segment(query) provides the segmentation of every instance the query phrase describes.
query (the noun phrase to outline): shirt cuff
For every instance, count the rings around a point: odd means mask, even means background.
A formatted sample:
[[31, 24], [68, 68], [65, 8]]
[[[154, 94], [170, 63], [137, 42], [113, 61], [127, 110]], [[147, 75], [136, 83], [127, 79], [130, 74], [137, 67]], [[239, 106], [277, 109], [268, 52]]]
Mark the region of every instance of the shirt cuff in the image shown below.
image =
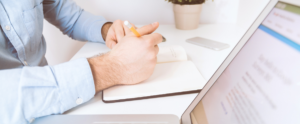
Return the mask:
[[104, 41], [102, 37], [101, 30], [103, 25], [107, 22], [105, 18], [101, 16], [96, 16], [89, 13], [85, 11], [82, 11], [82, 12], [76, 23], [74, 27], [74, 30], [73, 35], [74, 39], [82, 40], [86, 40], [92, 42], [104, 43]]
[[59, 94], [61, 103], [60, 110], [61, 113], [70, 109], [71, 108], [88, 101], [95, 96], [95, 87], [92, 73], [88, 62], [86, 58], [82, 58], [76, 60], [65, 63], [51, 67], [56, 76], [56, 79], [58, 83], [60, 93]]

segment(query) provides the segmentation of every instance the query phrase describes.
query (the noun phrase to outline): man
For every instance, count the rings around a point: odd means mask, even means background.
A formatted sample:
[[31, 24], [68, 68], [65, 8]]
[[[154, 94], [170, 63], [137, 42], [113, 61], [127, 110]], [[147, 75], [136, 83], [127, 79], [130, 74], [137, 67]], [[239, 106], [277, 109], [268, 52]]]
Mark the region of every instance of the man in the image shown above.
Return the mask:
[[[113, 23], [106, 22], [104, 18], [100, 16], [96, 16], [84, 11], [71, 0], [0, 0], [0, 26], [1, 24], [0, 36], [0, 124], [26, 124], [31, 122], [36, 118], [43, 116], [62, 113], [71, 108], [90, 100], [97, 92], [109, 87], [120, 84], [136, 84], [150, 77], [155, 67], [158, 50], [157, 44], [162, 41], [162, 35], [155, 33], [151, 33], [158, 28], [158, 23], [150, 24], [136, 30], [143, 36], [137, 37], [124, 26], [122, 21], [116, 21]], [[47, 62], [45, 58], [46, 44], [42, 35], [43, 23], [43, 17], [57, 27], [65, 34], [76, 40], [104, 43], [105, 38], [107, 46], [113, 49], [108, 53], [97, 57], [86, 59], [80, 59], [53, 66], [47, 66]]]

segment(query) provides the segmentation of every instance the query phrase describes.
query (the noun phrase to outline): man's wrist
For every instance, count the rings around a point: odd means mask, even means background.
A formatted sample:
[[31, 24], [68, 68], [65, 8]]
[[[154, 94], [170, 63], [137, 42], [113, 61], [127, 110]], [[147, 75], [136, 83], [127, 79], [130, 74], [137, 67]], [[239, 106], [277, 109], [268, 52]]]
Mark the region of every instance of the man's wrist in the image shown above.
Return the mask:
[[108, 31], [113, 23], [111, 22], [106, 22], [102, 27], [101, 31], [102, 37], [105, 42], [106, 38]]
[[103, 90], [118, 84], [120, 79], [118, 77], [120, 76], [116, 75], [120, 70], [118, 68], [119, 65], [115, 63], [110, 61], [108, 54], [105, 54], [100, 56], [91, 58], [88, 59], [93, 76], [95, 85], [95, 88], [96, 92]]

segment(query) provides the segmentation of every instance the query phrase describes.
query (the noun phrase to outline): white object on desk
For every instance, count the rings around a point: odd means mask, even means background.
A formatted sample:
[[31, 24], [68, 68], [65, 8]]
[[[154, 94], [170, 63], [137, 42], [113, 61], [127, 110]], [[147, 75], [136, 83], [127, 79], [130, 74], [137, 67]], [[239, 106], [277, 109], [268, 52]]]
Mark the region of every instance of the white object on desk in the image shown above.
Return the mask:
[[214, 41], [207, 39], [206, 39], [199, 37], [193, 37], [195, 38], [187, 39], [186, 42], [197, 45], [203, 47], [204, 47], [215, 50], [219, 51], [225, 49], [229, 47], [229, 45], [224, 43]]
[[174, 61], [188, 61], [186, 52], [184, 48], [180, 46], [171, 46], [169, 47], [159, 47], [159, 52], [157, 56], [157, 63], [176, 62]]

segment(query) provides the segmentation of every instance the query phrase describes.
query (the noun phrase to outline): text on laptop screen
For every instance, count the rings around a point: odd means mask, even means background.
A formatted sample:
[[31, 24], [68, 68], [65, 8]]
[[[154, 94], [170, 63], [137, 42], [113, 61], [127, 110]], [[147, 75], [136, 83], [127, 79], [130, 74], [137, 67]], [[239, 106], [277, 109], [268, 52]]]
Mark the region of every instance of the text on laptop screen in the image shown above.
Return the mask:
[[266, 18], [237, 55], [191, 113], [191, 117], [193, 124], [257, 124], [289, 124], [300, 123], [300, 8], [289, 4], [279, 2]]

